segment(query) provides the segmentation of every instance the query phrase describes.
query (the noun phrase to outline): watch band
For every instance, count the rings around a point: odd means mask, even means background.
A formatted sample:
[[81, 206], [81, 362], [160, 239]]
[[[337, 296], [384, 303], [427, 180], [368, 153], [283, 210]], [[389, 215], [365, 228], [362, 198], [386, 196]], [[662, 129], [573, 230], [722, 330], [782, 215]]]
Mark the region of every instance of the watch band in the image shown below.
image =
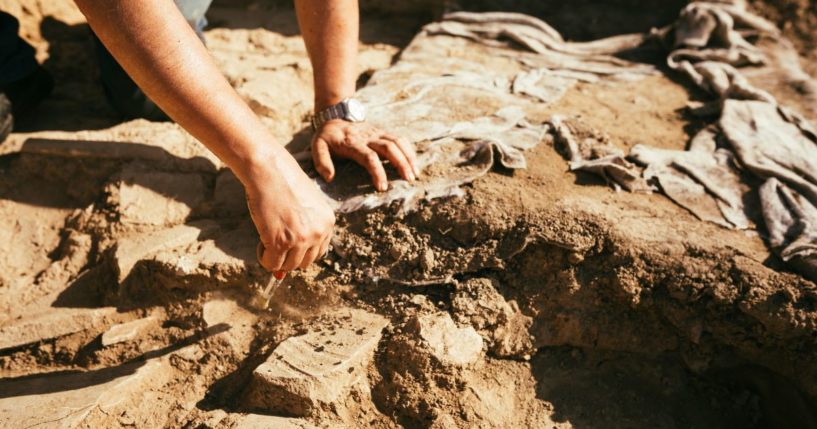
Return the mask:
[[330, 106], [316, 113], [312, 118], [312, 125], [313, 131], [317, 131], [324, 123], [334, 119], [340, 119], [349, 120], [349, 112], [347, 104], [349, 99], [345, 99], [340, 102]]

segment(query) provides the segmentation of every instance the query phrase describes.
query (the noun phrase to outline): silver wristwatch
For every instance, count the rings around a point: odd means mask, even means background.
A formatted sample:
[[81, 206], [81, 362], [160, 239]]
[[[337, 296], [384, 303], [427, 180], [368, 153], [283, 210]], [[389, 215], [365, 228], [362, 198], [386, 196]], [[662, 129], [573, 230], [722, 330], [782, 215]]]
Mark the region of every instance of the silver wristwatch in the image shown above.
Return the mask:
[[334, 119], [342, 119], [351, 122], [361, 122], [365, 120], [366, 112], [366, 108], [360, 101], [353, 98], [346, 98], [338, 103], [328, 107], [315, 114], [312, 119], [312, 124], [313, 130], [317, 130], [325, 123]]

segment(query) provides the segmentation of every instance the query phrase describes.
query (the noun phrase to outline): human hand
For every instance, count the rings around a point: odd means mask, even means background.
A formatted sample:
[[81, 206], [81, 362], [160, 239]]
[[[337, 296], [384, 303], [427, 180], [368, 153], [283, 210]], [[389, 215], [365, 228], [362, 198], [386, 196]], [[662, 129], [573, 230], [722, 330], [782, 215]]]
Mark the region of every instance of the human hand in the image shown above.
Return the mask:
[[301, 169], [292, 157], [285, 153], [280, 153], [267, 158], [263, 163], [256, 160], [244, 175], [245, 189], [250, 213], [261, 239], [257, 253], [258, 260], [264, 268], [273, 272], [290, 271], [297, 268], [304, 268], [327, 252], [335, 221], [334, 212], [317, 186]]
[[329, 183], [334, 179], [335, 170], [331, 155], [351, 159], [365, 168], [371, 176], [376, 190], [383, 191], [388, 190], [388, 180], [380, 157], [387, 159], [405, 180], [413, 182], [419, 174], [416, 164], [416, 155], [412, 145], [403, 139], [392, 136], [373, 126], [362, 122], [351, 122], [340, 119], [327, 121], [315, 134], [312, 141], [312, 154], [315, 167], [319, 174]]

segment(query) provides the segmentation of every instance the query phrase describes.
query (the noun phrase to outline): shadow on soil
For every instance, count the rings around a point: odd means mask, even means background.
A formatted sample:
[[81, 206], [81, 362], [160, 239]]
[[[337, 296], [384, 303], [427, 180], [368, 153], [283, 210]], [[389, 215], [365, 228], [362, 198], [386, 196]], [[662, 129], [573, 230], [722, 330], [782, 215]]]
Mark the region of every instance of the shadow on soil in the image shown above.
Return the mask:
[[121, 377], [133, 374], [150, 360], [164, 356], [212, 336], [230, 330], [230, 324], [222, 323], [210, 327], [199, 333], [187, 337], [171, 345], [138, 356], [117, 366], [88, 371], [62, 371], [11, 378], [0, 379], [0, 398], [34, 395], [40, 395], [84, 388], [109, 382]]

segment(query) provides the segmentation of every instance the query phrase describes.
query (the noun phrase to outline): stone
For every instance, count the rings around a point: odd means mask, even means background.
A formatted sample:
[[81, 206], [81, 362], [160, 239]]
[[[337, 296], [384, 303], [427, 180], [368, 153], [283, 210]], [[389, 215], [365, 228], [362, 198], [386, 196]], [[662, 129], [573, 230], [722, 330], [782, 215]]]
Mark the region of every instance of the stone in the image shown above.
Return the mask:
[[160, 320], [154, 316], [149, 316], [144, 318], [134, 320], [127, 322], [114, 325], [110, 327], [107, 331], [102, 334], [101, 339], [102, 346], [105, 347], [124, 342], [130, 341], [137, 338], [142, 334], [150, 329], [159, 326]]
[[[99, 427], [99, 414], [122, 416], [127, 412], [128, 421], [136, 422], [147, 427], [162, 427], [164, 422], [150, 422], [149, 419], [168, 415], [172, 402], [153, 400], [158, 399], [148, 393], [153, 389], [159, 389], [173, 377], [173, 369], [167, 358], [125, 364], [117, 367], [82, 372], [64, 373], [52, 375], [40, 374], [20, 379], [10, 379], [0, 380], [0, 427], [11, 428], [50, 427], [56, 428]], [[140, 402], [151, 399], [151, 407], [139, 407]]]
[[483, 346], [483, 338], [470, 326], [463, 328], [457, 327], [449, 313], [439, 313], [414, 316], [408, 325], [429, 348], [432, 355], [444, 366], [464, 367], [475, 362], [480, 358]]
[[423, 271], [427, 272], [433, 270], [436, 265], [436, 261], [434, 252], [430, 249], [426, 249], [422, 254], [420, 258], [420, 265]]
[[195, 208], [203, 202], [207, 193], [207, 187], [201, 174], [151, 171], [143, 171], [139, 168], [125, 165], [118, 180], [109, 191], [109, 200], [115, 207], [123, 224], [138, 225], [167, 226], [183, 223]]
[[435, 418], [429, 427], [429, 429], [443, 429], [456, 428], [457, 426], [456, 421], [450, 414], [444, 413]]
[[61, 337], [83, 331], [97, 329], [113, 322], [113, 318], [118, 313], [115, 307], [104, 307], [102, 308], [50, 308], [39, 313], [8, 321], [0, 325], [0, 350], [22, 346], [42, 341]]
[[18, 139], [7, 147], [0, 148], [1, 153], [10, 153], [18, 151], [25, 154], [32, 154], [71, 158], [103, 159], [127, 161], [138, 160], [155, 168], [167, 171], [214, 173], [224, 166], [220, 159], [177, 124], [171, 122], [159, 123], [143, 120], [127, 121], [111, 128], [85, 131], [78, 133], [63, 131], [50, 131], [38, 133], [36, 137]]
[[235, 216], [247, 214], [248, 210], [244, 189], [241, 183], [231, 170], [225, 169], [219, 173], [216, 179], [213, 202], [216, 213], [225, 216]]
[[180, 225], [164, 230], [133, 235], [119, 240], [115, 245], [113, 252], [113, 262], [119, 283], [125, 280], [137, 262], [161, 250], [182, 246], [196, 241], [201, 234], [216, 228], [216, 224], [211, 221], [204, 221], [184, 225]]
[[301, 418], [291, 418], [258, 414], [248, 414], [238, 419], [237, 423], [232, 427], [235, 429], [267, 429], [271, 428], [280, 429], [318, 429], [318, 427]]
[[[309, 95], [298, 89], [312, 77], [302, 69], [294, 67], [284, 67], [274, 70], [259, 72], [241, 82], [236, 89], [239, 94], [253, 111], [260, 116], [275, 119], [276, 124], [271, 127], [271, 132], [275, 135], [279, 135], [286, 131], [296, 130], [301, 126], [303, 117], [311, 111], [312, 101]], [[269, 85], [270, 82], [277, 82], [274, 87]]]
[[461, 283], [451, 298], [451, 306], [454, 317], [457, 322], [473, 326], [477, 331], [488, 343], [488, 351], [495, 356], [502, 357], [524, 358], [535, 350], [530, 333], [532, 318], [523, 314], [515, 301], [507, 301], [496, 289], [490, 279], [482, 278], [474, 278]]
[[336, 405], [355, 386], [366, 379], [366, 372], [381, 338], [381, 332], [388, 322], [384, 317], [359, 310], [350, 310], [332, 315], [331, 319], [340, 322], [283, 341], [273, 352], [267, 360], [254, 371], [251, 391], [248, 398], [251, 406], [266, 410], [304, 417], [317, 407]]
[[256, 249], [259, 239], [253, 224], [248, 220], [235, 229], [218, 234], [215, 238], [196, 242], [184, 247], [166, 247], [152, 255], [150, 262], [151, 269], [161, 276], [161, 280], [166, 288], [190, 288], [205, 289], [209, 287], [227, 288], [232, 287], [247, 287], [264, 277], [265, 272], [257, 262]]

